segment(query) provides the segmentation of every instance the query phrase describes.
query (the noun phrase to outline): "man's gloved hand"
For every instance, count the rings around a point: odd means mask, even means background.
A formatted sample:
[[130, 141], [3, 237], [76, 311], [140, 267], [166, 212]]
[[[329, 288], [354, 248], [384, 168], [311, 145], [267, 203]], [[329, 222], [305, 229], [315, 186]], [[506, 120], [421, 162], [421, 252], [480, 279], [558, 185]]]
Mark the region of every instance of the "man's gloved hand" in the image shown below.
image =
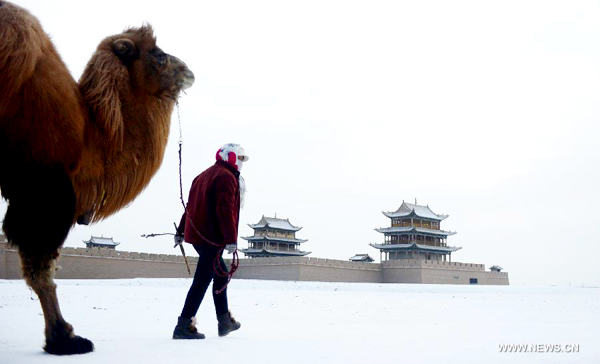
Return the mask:
[[229, 254], [233, 253], [237, 248], [237, 243], [233, 243], [231, 244], [227, 244], [225, 247], [228, 253]]
[[180, 245], [184, 242], [184, 236], [180, 234], [175, 234], [174, 237], [174, 241], [175, 243], [174, 248]]

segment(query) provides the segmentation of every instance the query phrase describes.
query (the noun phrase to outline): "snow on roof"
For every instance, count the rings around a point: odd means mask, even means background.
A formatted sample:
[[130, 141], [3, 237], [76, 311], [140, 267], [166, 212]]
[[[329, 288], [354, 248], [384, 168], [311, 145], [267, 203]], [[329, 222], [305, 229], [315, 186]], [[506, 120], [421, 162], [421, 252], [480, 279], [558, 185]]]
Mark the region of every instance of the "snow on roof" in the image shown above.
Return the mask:
[[383, 212], [384, 215], [390, 218], [408, 216], [412, 213], [420, 217], [425, 218], [436, 220], [440, 221], [446, 219], [449, 215], [438, 214], [434, 213], [428, 206], [424, 206], [415, 204], [407, 203], [403, 201], [402, 205], [394, 212]]
[[289, 219], [283, 219], [267, 217], [263, 215], [260, 221], [256, 224], [248, 224], [248, 226], [254, 229], [257, 229], [269, 227], [275, 229], [285, 230], [290, 231], [299, 231], [303, 227], [297, 227], [292, 225], [289, 221]]
[[121, 243], [115, 242], [114, 242], [112, 236], [111, 238], [101, 237], [96, 237], [92, 236], [89, 241], [82, 241], [86, 244], [102, 245], [109, 246], [116, 246], [120, 244]]

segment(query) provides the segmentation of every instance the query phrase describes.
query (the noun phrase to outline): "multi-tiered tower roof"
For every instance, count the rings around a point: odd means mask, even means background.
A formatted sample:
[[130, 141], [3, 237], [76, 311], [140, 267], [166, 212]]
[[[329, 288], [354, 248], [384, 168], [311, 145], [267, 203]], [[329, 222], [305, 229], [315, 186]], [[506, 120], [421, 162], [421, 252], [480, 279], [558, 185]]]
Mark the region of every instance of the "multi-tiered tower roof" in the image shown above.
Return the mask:
[[385, 254], [385, 260], [402, 259], [437, 260], [443, 261], [450, 260], [451, 253], [461, 249], [460, 247], [452, 247], [447, 245], [447, 237], [456, 234], [455, 232], [443, 231], [440, 227], [440, 222], [448, 217], [448, 215], [436, 214], [427, 206], [416, 205], [416, 200], [414, 204], [404, 202], [395, 212], [382, 212], [385, 216], [391, 219], [391, 227], [374, 229], [385, 236], [383, 244], [369, 244], [374, 248], [379, 249], [383, 259]]
[[294, 234], [302, 228], [294, 226], [286, 219], [282, 219], [267, 217], [263, 216], [257, 224], [248, 224], [254, 231], [254, 236], [241, 237], [248, 242], [248, 249], [240, 249], [240, 251], [250, 258], [257, 257], [294, 256], [304, 256], [311, 253], [299, 250], [300, 244], [308, 241], [304, 239], [297, 239]]

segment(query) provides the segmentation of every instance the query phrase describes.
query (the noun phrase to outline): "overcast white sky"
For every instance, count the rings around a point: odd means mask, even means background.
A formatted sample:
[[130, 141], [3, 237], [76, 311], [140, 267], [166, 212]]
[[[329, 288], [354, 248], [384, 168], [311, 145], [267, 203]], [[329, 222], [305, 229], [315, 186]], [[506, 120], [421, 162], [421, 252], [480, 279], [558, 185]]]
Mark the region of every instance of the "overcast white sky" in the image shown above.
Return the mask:
[[[128, 27], [151, 22], [162, 49], [184, 60], [196, 75], [196, 84], [180, 99], [184, 146], [183, 175], [185, 195], [194, 176], [213, 163], [216, 150], [227, 141], [241, 143], [251, 158], [242, 171], [248, 186], [246, 205], [241, 214], [240, 233], [243, 237], [254, 232], [245, 224], [258, 222], [262, 215], [289, 218], [292, 224], [304, 227], [296, 236], [309, 240], [301, 247], [319, 258], [347, 259], [356, 253], [368, 253], [379, 260], [379, 252], [367, 244], [383, 242], [383, 235], [373, 230], [391, 223], [380, 211], [395, 211], [404, 200], [429, 205], [435, 213], [449, 214], [441, 229], [459, 232], [447, 240], [450, 245], [464, 248], [453, 255], [453, 261], [501, 265], [509, 272], [512, 285], [600, 285], [600, 198], [599, 147], [600, 87], [600, 3], [593, 1], [327, 1], [112, 1], [92, 2], [31, 0], [18, 2], [38, 17], [77, 80], [99, 41]], [[173, 117], [172, 131], [163, 166], [144, 193], [129, 207], [98, 225], [74, 228], [65, 245], [79, 247], [92, 235], [114, 236], [121, 250], [176, 254], [170, 238], [143, 239], [141, 233], [170, 232], [183, 211], [178, 199], [177, 116]]]

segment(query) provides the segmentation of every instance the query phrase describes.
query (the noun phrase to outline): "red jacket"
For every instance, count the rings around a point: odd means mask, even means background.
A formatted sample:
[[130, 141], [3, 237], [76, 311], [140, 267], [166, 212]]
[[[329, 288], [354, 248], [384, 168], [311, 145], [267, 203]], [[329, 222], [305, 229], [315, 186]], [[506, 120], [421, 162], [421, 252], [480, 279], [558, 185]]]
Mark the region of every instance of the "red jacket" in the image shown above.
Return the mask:
[[[238, 230], [240, 205], [239, 172], [227, 163], [223, 161], [216, 161], [214, 165], [207, 169], [195, 178], [191, 187], [188, 200], [187, 211], [193, 223], [193, 227], [184, 211], [178, 230], [178, 234], [184, 232], [184, 238], [186, 242], [196, 245], [214, 245], [209, 242], [222, 246], [229, 244], [236, 243]], [[198, 230], [203, 237], [199, 236], [194, 227]]]

